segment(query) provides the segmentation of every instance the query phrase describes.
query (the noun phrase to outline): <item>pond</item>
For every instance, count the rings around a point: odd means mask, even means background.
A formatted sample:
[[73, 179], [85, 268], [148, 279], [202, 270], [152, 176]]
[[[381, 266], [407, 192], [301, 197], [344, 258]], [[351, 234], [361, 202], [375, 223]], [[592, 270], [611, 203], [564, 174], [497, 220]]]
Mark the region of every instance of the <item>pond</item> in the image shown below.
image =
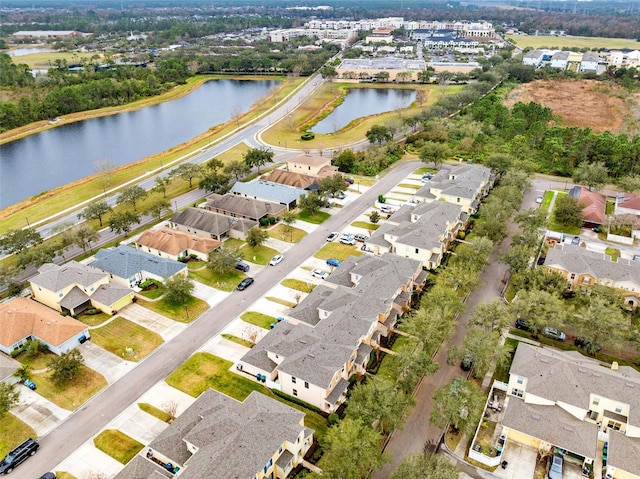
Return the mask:
[[20, 48], [12, 50], [6, 52], [9, 56], [13, 56], [17, 57], [22, 56], [39, 53], [47, 53], [54, 52], [54, 49], [39, 47], [29, 47], [27, 48]]
[[224, 79], [209, 81], [187, 95], [177, 99], [133, 111], [71, 123], [38, 133], [0, 146], [0, 208], [4, 208], [30, 197], [96, 173], [96, 164], [107, 159], [113, 164], [118, 166], [134, 162], [154, 154], [159, 153], [193, 138], [218, 124], [226, 122], [235, 115], [247, 110], [277, 86], [278, 80], [245, 81]]
[[352, 121], [358, 118], [391, 111], [408, 107], [416, 99], [416, 91], [408, 89], [362, 88], [354, 88], [349, 90], [345, 98], [344, 102], [326, 117], [311, 128], [312, 132], [320, 134], [334, 133], [347, 125]]

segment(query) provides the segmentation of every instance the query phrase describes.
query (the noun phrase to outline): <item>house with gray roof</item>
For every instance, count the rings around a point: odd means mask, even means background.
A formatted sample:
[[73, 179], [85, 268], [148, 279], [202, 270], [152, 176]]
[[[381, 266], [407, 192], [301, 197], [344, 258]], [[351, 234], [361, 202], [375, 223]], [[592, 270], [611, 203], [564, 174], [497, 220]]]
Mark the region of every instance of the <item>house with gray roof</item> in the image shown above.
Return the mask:
[[95, 260], [91, 265], [109, 274], [113, 281], [129, 288], [134, 288], [140, 283], [148, 279], [163, 281], [178, 274], [187, 275], [187, 269], [186, 264], [174, 260], [153, 255], [147, 253], [125, 245], [120, 245], [116, 247], [100, 249], [95, 255]]
[[57, 311], [75, 315], [82, 313], [91, 307], [98, 309], [108, 314], [114, 314], [119, 310], [132, 302], [133, 294], [129, 289], [116, 283], [112, 283], [108, 274], [96, 268], [72, 261], [63, 265], [59, 265], [52, 263], [47, 263], [38, 268], [38, 274], [30, 279], [33, 299]]
[[522, 63], [525, 65], [534, 66], [536, 69], [542, 65], [545, 53], [544, 51], [540, 50], [534, 50], [524, 53]]
[[427, 269], [435, 269], [441, 264], [444, 254], [460, 229], [466, 226], [469, 216], [459, 205], [441, 201], [426, 203], [406, 204], [397, 211], [378, 229], [371, 236], [366, 242], [366, 248], [377, 255], [388, 252], [421, 261]]
[[175, 477], [176, 479], [229, 478], [243, 479], [270, 478], [285, 479], [302, 461], [313, 443], [313, 431], [304, 425], [304, 413], [255, 391], [241, 402], [209, 388], [166, 429], [161, 433], [117, 475], [114, 479], [158, 479]]
[[640, 373], [632, 368], [614, 363], [608, 368], [596, 360], [585, 356], [576, 351], [562, 351], [519, 343], [510, 369], [507, 390], [506, 410], [502, 420], [502, 434], [509, 440], [544, 452], [556, 450], [566, 451], [565, 460], [578, 460], [588, 464], [599, 458], [604, 442], [608, 443], [609, 457], [603, 471], [615, 478], [640, 477]]
[[415, 193], [414, 200], [420, 202], [444, 201], [459, 205], [467, 214], [474, 214], [478, 210], [481, 201], [489, 192], [493, 185], [495, 178], [490, 169], [481, 165], [469, 164], [462, 164], [451, 167], [445, 166], [428, 182]]
[[309, 403], [328, 413], [335, 412], [345, 401], [350, 377], [364, 375], [372, 351], [381, 347], [392, 332], [399, 317], [408, 310], [413, 292], [423, 286], [426, 280], [426, 273], [419, 261], [387, 253], [379, 257], [370, 255], [348, 258], [317, 287], [243, 357], [237, 365], [237, 370], [251, 376], [264, 375], [283, 392]]
[[614, 262], [610, 256], [605, 253], [589, 251], [582, 247], [566, 243], [562, 243], [548, 250], [543, 267], [549, 271], [561, 274], [569, 283], [572, 289], [586, 287], [597, 284], [617, 289], [623, 296], [626, 304], [633, 307], [640, 305], [640, 262], [628, 260], [621, 258]]
[[571, 52], [569, 51], [558, 51], [552, 55], [550, 63], [550, 67], [562, 70], [566, 70]]
[[283, 214], [287, 211], [287, 207], [279, 203], [275, 203], [271, 201], [265, 201], [228, 193], [223, 195], [213, 193], [207, 196], [206, 202], [203, 206], [204, 209], [226, 216], [246, 220], [257, 223], [263, 218], [270, 217], [277, 217]]
[[231, 189], [231, 193], [238, 196], [277, 203], [285, 206], [289, 210], [295, 208], [300, 197], [306, 195], [307, 191], [301, 188], [297, 188], [276, 183], [273, 183], [261, 180], [255, 180], [250, 182], [236, 182]]
[[173, 215], [169, 221], [169, 226], [172, 228], [182, 232], [191, 233], [204, 238], [210, 238], [219, 241], [223, 241], [229, 237], [244, 240], [246, 232], [251, 228], [257, 225], [257, 221], [236, 217], [207, 210], [208, 209], [190, 207]]

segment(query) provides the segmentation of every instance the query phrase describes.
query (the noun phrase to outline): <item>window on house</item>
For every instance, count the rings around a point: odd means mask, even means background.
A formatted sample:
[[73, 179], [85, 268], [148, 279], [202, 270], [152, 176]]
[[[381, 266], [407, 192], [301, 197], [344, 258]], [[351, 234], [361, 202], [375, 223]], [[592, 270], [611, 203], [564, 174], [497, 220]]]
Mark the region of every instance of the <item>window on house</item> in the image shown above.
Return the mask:
[[415, 254], [419, 254], [419, 248], [415, 248]]
[[519, 384], [523, 384], [523, 378], [522, 376], [518, 376], [517, 379], [517, 383]]
[[615, 409], [616, 414], [617, 413], [621, 413], [623, 408], [622, 407], [621, 405], [617, 405]]
[[459, 204], [461, 200], [458, 196], [457, 201]]
[[596, 397], [595, 397], [592, 402], [592, 403], [594, 406], [598, 406], [599, 404], [600, 398]]
[[586, 284], [590, 284], [590, 278], [586, 277], [583, 278], [583, 283]]
[[293, 396], [296, 396], [296, 398], [298, 394], [296, 389], [293, 389], [292, 392]]
[[523, 396], [523, 391], [518, 389], [514, 389], [516, 388], [512, 389], [512, 395], [522, 398]]
[[292, 383], [296, 383], [296, 377], [292, 377], [292, 379], [291, 377]]
[[576, 277], [575, 273], [571, 273], [570, 278], [571, 280], [575, 279], [575, 275]]
[[306, 389], [309, 389], [309, 383], [305, 381], [304, 386]]

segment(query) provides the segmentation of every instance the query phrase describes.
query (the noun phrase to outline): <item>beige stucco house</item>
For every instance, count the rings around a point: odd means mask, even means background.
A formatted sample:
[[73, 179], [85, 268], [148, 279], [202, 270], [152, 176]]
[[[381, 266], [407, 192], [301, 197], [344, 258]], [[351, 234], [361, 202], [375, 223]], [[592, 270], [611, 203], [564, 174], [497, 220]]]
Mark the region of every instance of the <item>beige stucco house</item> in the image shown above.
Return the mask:
[[338, 172], [338, 168], [331, 165], [331, 156], [325, 156], [302, 154], [287, 160], [286, 167], [288, 171], [314, 177], [323, 177], [330, 176]]

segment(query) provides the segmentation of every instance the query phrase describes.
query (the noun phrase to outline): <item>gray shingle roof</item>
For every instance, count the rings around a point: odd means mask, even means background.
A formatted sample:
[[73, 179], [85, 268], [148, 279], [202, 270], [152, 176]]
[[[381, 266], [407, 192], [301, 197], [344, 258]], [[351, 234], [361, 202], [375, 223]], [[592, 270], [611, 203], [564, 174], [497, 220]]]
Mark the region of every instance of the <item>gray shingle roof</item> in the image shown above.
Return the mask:
[[259, 180], [246, 183], [236, 182], [232, 188], [231, 192], [235, 194], [239, 194], [283, 204], [287, 205], [298, 200], [299, 197], [308, 193], [303, 189], [286, 186], [280, 184], [267, 182]]
[[113, 283], [109, 283], [111, 284], [102, 285], [96, 289], [91, 298], [102, 304], [107, 305], [111, 305], [115, 303], [126, 296], [130, 295], [131, 291], [127, 288], [123, 286]]
[[0, 381], [1, 381], [10, 376], [17, 370], [21, 367], [21, 364], [17, 361], [3, 354], [0, 354]]
[[205, 208], [214, 210], [218, 210], [228, 215], [233, 214], [239, 217], [246, 217], [256, 221], [268, 215], [274, 216], [283, 212], [283, 206], [278, 203], [274, 203], [269, 201], [264, 201], [227, 193], [223, 195], [215, 194], [208, 195]]
[[230, 217], [215, 213], [199, 208], [187, 208], [184, 210], [176, 213], [171, 217], [170, 222], [210, 233], [220, 237], [231, 229], [233, 224], [236, 220]]
[[84, 292], [76, 286], [75, 286], [57, 303], [67, 309], [71, 310], [84, 303], [89, 301], [89, 296]]
[[96, 260], [92, 265], [102, 270], [123, 278], [127, 279], [142, 271], [147, 272], [166, 279], [185, 269], [186, 265], [180, 262], [146, 253], [127, 246], [121, 245], [113, 248], [101, 249], [95, 254]]
[[87, 287], [104, 278], [105, 273], [91, 266], [88, 266], [72, 261], [60, 266], [53, 263], [47, 263], [39, 268], [39, 274], [35, 276], [29, 281], [50, 291], [56, 292], [61, 290], [72, 284], [76, 284]]
[[640, 476], [640, 438], [629, 437], [619, 432], [613, 430], [609, 430], [609, 439], [608, 464], [619, 469], [629, 472], [636, 475]]
[[123, 470], [114, 477], [114, 479], [151, 479], [170, 478], [174, 476], [166, 471], [159, 465], [140, 455], [136, 455], [126, 466]]
[[453, 196], [468, 199], [475, 199], [480, 193], [484, 184], [492, 180], [492, 174], [490, 169], [480, 165], [470, 164], [464, 164], [447, 169], [441, 169], [426, 185], [416, 192], [415, 196], [430, 199], [439, 195], [433, 191], [441, 191], [440, 194]]

